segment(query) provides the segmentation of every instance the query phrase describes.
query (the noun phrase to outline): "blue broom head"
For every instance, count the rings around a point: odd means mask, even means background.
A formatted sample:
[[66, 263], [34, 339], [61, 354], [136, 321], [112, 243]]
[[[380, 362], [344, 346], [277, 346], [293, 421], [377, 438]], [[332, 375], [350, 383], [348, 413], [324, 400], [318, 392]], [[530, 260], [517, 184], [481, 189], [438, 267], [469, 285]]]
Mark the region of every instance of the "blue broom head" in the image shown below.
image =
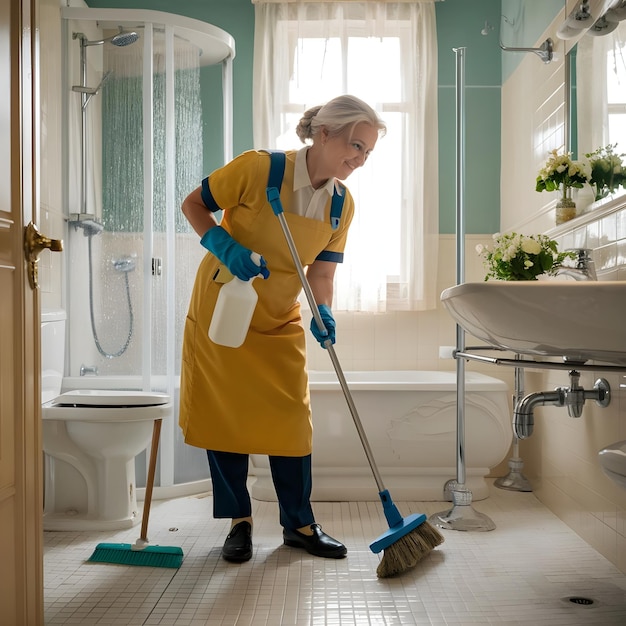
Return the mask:
[[97, 545], [95, 551], [88, 560], [89, 562], [120, 564], [124, 565], [154, 567], [171, 568], [180, 568], [183, 560], [183, 552], [180, 547], [151, 545], [140, 550], [134, 549], [131, 544], [122, 544], [102, 543]]
[[413, 514], [405, 518], [402, 518], [399, 523], [391, 527], [370, 544], [370, 548], [375, 554], [387, 548], [417, 528], [427, 520], [426, 514]]

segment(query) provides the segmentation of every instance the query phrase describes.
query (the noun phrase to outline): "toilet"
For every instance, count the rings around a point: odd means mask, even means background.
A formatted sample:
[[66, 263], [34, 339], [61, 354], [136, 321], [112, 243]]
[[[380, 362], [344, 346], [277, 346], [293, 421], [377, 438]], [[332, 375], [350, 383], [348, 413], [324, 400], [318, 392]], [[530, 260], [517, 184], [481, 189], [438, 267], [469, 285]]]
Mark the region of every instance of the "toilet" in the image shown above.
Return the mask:
[[613, 482], [622, 488], [626, 490], [626, 439], [610, 445], [600, 451], [598, 454], [600, 464], [603, 471]]
[[113, 530], [129, 528], [140, 522], [136, 497], [135, 472], [135, 457], [149, 446], [155, 420], [168, 418], [173, 413], [169, 395], [155, 392], [100, 390], [70, 390], [62, 393], [64, 365], [66, 313], [62, 310], [43, 312], [41, 328], [43, 450], [45, 454], [44, 505], [44, 530]]

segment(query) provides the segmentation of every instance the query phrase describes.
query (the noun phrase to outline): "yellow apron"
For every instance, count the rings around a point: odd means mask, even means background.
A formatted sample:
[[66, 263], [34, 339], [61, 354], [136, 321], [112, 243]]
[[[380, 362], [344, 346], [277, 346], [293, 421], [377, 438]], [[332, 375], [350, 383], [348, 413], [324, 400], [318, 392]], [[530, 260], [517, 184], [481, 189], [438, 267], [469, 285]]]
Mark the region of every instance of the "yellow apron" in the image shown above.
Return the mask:
[[[304, 456], [311, 453], [312, 429], [305, 351], [305, 339], [297, 297], [301, 290], [301, 284], [277, 217], [267, 202], [260, 210], [225, 213], [224, 219], [233, 237], [243, 245], [262, 254], [270, 271], [269, 279], [256, 278], [253, 283], [259, 297], [247, 336], [241, 348], [229, 348], [215, 344], [208, 337], [208, 329], [220, 287], [214, 278], [221, 263], [211, 254], [207, 254], [200, 265], [194, 286], [184, 332], [181, 375], [180, 424], [187, 444], [207, 449], [231, 452], [285, 456]], [[304, 267], [311, 264], [332, 238], [329, 214], [323, 222], [293, 214], [284, 213]]]

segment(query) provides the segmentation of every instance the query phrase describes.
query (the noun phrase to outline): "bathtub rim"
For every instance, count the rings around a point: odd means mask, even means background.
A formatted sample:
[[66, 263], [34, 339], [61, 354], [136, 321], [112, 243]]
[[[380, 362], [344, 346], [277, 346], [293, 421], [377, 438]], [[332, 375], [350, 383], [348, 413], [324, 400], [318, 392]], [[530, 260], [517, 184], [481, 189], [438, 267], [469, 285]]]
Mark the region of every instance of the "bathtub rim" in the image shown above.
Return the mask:
[[[427, 390], [431, 385], [442, 391], [454, 391], [456, 387], [456, 372], [449, 370], [429, 370], [405, 369], [403, 370], [346, 370], [344, 374], [349, 388], [357, 390], [388, 391], [413, 390]], [[89, 375], [87, 376], [64, 376], [62, 382], [62, 392], [77, 389], [128, 390], [142, 390], [144, 380], [142, 376], [135, 375], [123, 376]], [[503, 380], [477, 371], [469, 371], [465, 373], [465, 391], [509, 391], [509, 385]], [[310, 390], [340, 390], [340, 385], [334, 370], [312, 370], [308, 370]], [[167, 380], [166, 376], [152, 376], [152, 391], [166, 391]], [[175, 389], [180, 387], [180, 378], [178, 375], [175, 379]]]
[[[350, 370], [344, 372], [348, 388], [363, 391], [390, 391], [423, 390], [435, 388], [442, 391], [453, 391], [457, 389], [456, 372], [448, 370]], [[465, 385], [466, 391], [508, 391], [509, 387], [502, 379], [496, 378], [480, 372], [465, 372]], [[336, 373], [332, 370], [309, 370], [309, 385], [311, 390], [335, 390], [341, 388]], [[380, 378], [386, 374], [388, 378]]]

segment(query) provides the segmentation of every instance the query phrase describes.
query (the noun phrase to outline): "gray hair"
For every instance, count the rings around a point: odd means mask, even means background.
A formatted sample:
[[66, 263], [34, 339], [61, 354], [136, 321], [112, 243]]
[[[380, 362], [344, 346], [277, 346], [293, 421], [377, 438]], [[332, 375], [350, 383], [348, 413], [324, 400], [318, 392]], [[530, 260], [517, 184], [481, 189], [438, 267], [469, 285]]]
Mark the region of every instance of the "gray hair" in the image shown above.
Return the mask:
[[339, 135], [348, 127], [352, 128], [359, 123], [366, 123], [379, 130], [379, 136], [383, 136], [386, 132], [386, 125], [379, 117], [375, 110], [357, 97], [349, 95], [343, 95], [335, 98], [323, 105], [313, 107], [305, 111], [296, 129], [296, 133], [302, 143], [315, 138], [322, 128], [326, 128], [330, 135]]

